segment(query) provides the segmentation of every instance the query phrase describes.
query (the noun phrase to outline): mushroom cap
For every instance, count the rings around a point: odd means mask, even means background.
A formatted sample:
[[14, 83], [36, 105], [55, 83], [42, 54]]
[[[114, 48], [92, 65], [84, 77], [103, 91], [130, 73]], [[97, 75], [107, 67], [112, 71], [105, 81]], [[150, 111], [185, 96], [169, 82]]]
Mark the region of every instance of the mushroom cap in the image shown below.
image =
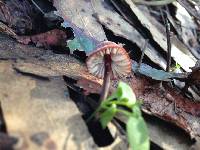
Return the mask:
[[111, 66], [112, 72], [111, 79], [114, 79], [122, 77], [126, 75], [131, 72], [131, 61], [129, 56], [125, 49], [121, 46], [113, 42], [107, 41], [105, 41], [96, 46], [96, 50], [89, 55], [86, 61], [86, 63], [89, 73], [90, 73], [99, 78], [103, 78], [104, 76], [105, 67], [104, 62], [104, 56], [105, 54], [109, 54], [111, 57]]

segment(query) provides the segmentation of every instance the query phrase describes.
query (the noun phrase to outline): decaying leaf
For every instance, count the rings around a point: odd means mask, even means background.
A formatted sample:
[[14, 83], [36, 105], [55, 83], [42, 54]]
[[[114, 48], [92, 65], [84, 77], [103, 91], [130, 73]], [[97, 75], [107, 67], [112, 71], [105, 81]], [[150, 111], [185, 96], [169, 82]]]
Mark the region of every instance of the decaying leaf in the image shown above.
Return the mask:
[[15, 33], [20, 35], [23, 34], [28, 34], [36, 32], [41, 30], [42, 26], [44, 26], [44, 22], [41, 21], [41, 14], [37, 11], [35, 9], [31, 3], [29, 1], [25, 0], [5, 0], [0, 3], [0, 20], [5, 23], [15, 31]]
[[20, 43], [27, 44], [32, 43], [36, 44], [37, 47], [41, 47], [50, 48], [52, 46], [63, 46], [63, 48], [66, 44], [66, 43], [68, 36], [66, 32], [62, 30], [57, 29], [53, 29], [53, 30], [44, 33], [36, 34], [38, 35], [26, 36], [18, 36], [17, 39]]
[[198, 67], [194, 69], [193, 69], [191, 74], [190, 72], [190, 75], [188, 77], [189, 80], [193, 82], [191, 83], [198, 85], [196, 84], [200, 84], [200, 67]]
[[[131, 41], [132, 42], [136, 44], [141, 49], [143, 49], [143, 46], [145, 42], [145, 38], [132, 26], [125, 20], [110, 6], [104, 7], [105, 4], [100, 1], [97, 1], [98, 5], [95, 7], [96, 13], [96, 15], [95, 15], [99, 22], [103, 25], [108, 29], [112, 31], [116, 36], [119, 36]], [[166, 68], [166, 62], [163, 57], [159, 54], [159, 52], [154, 49], [150, 44], [147, 44], [147, 46], [145, 50], [145, 54], [155, 63], [162, 67], [163, 69]], [[131, 49], [132, 50], [134, 54], [135, 49]]]
[[132, 69], [135, 73], [139, 72], [141, 74], [151, 78], [155, 80], [166, 81], [172, 81], [170, 80], [174, 78], [185, 79], [187, 76], [187, 74], [179, 73], [168, 72], [161, 70], [160, 70], [153, 68], [150, 66], [146, 64], [142, 63], [140, 67], [141, 68], [138, 68], [138, 64], [137, 62], [133, 62], [132, 65]]
[[93, 16], [94, 12], [95, 14], [95, 9], [94, 9], [96, 1], [92, 0], [81, 1], [79, 0], [59, 0], [61, 1], [54, 0], [53, 3], [54, 5], [57, 9], [58, 14], [65, 20], [70, 22], [80, 28], [85, 29], [81, 31], [83, 32], [87, 35], [99, 41], [102, 41], [107, 38], [106, 37], [102, 27], [96, 20]]
[[191, 74], [190, 72], [187, 78], [186, 79], [186, 83], [184, 89], [185, 90], [187, 90], [189, 86], [194, 85], [200, 85], [200, 60], [198, 60], [194, 67], [191, 68], [192, 70]]
[[95, 12], [94, 6], [95, 7], [97, 1], [92, 1], [94, 0], [89, 1], [69, 0], [61, 0], [59, 1], [54, 1], [54, 5], [57, 9], [57, 12], [65, 21], [63, 25], [65, 27], [69, 27], [73, 28], [75, 37], [74, 40], [68, 42], [68, 45], [72, 52], [76, 49], [81, 50], [86, 52], [86, 54], [90, 52], [95, 48], [97, 43], [106, 39], [106, 37], [102, 27], [96, 20], [93, 16]]
[[198, 11], [198, 8], [197, 7], [199, 6], [195, 7], [197, 6], [193, 7], [190, 5], [196, 3], [198, 6], [199, 4], [198, 5], [199, 1], [199, 0], [188, 1], [186, 0], [177, 0], [179, 4], [180, 3], [188, 12], [189, 14], [190, 12], [191, 16], [192, 16], [199, 20], [200, 20], [200, 15]]
[[91, 94], [91, 93], [93, 94], [102, 92], [101, 91], [101, 84], [98, 83], [89, 79], [85, 78], [81, 78], [77, 81], [76, 86], [77, 86], [83, 89], [84, 94], [87, 95]]
[[[130, 0], [125, 0], [124, 3], [129, 6], [129, 7], [131, 10], [137, 17], [141, 24], [152, 34], [152, 38], [156, 41], [165, 52], [167, 52], [167, 42], [165, 34], [165, 30], [160, 31], [158, 27], [161, 27], [156, 19], [150, 17], [148, 13], [144, 12], [139, 8]], [[180, 64], [183, 69], [187, 71], [190, 71], [190, 67], [194, 66], [196, 61], [196, 59], [191, 56], [191, 53], [190, 56], [186, 55], [179, 47], [180, 47], [176, 42], [176, 40], [172, 40], [172, 51], [171, 55], [174, 60], [179, 64]], [[189, 54], [190, 52], [186, 49]]]
[[[185, 45], [187, 45], [194, 55], [196, 57], [199, 59], [200, 59], [199, 50], [199, 45], [197, 39], [197, 33], [196, 35], [197, 26], [193, 17], [188, 13], [184, 7], [182, 7], [178, 2], [176, 6], [177, 9], [176, 14], [176, 18], [180, 21], [181, 29], [181, 33], [180, 31], [182, 41], [183, 41]], [[179, 2], [183, 3], [180, 1], [179, 1]]]
[[[200, 118], [199, 120], [200, 112], [200, 104], [198, 103], [193, 102], [187, 98], [186, 98], [179, 93], [176, 89], [172, 89], [166, 85], [164, 83], [164, 91], [160, 88], [158, 83], [152, 80], [147, 79], [143, 78], [139, 78], [132, 75], [132, 77], [123, 79], [122, 80], [128, 83], [132, 88], [135, 93], [137, 98], [143, 100], [143, 105], [142, 107], [143, 111], [150, 114], [158, 117], [164, 120], [171, 122], [175, 124], [184, 130], [192, 137], [199, 136], [200, 134]], [[78, 79], [77, 85], [83, 88], [88, 93], [89, 93], [91, 89], [91, 93], [102, 90], [101, 89], [99, 85], [98, 83], [96, 87], [93, 79], [93, 88], [90, 87], [88, 82], [80, 81]], [[113, 81], [111, 91], [114, 91], [115, 86], [117, 85], [117, 81]], [[86, 80], [83, 78], [79, 79], [82, 80]]]
[[85, 34], [81, 29], [77, 27], [73, 24], [67, 21], [66, 21], [61, 25], [66, 28], [67, 27], [72, 27], [74, 31], [74, 38], [73, 40], [69, 40], [67, 43], [67, 45], [70, 49], [71, 53], [73, 53], [74, 49], [75, 50], [85, 51], [86, 53], [87, 54], [94, 50], [97, 45], [97, 43], [100, 43], [97, 40]]

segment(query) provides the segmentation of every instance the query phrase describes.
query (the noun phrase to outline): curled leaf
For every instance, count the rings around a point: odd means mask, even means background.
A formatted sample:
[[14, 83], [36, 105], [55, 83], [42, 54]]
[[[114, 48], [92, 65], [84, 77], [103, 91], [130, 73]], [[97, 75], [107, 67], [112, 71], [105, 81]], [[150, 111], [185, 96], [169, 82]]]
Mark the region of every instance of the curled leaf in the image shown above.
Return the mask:
[[117, 88], [116, 92], [111, 95], [108, 99], [109, 100], [116, 98], [117, 98], [118, 101], [123, 102], [124, 102], [125, 105], [126, 103], [126, 106], [131, 107], [136, 103], [136, 97], [134, 93], [129, 85], [121, 81], [120, 81]]

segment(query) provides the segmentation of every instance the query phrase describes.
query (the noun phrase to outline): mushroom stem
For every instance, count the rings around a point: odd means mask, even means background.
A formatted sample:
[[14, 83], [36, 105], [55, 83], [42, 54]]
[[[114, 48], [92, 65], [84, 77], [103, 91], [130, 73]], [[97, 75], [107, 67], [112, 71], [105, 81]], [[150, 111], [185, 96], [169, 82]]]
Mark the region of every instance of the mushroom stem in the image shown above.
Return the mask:
[[107, 98], [109, 91], [110, 83], [110, 79], [112, 74], [111, 63], [111, 56], [109, 54], [105, 54], [104, 59], [105, 70], [104, 72], [103, 85], [101, 94], [100, 101], [101, 102]]

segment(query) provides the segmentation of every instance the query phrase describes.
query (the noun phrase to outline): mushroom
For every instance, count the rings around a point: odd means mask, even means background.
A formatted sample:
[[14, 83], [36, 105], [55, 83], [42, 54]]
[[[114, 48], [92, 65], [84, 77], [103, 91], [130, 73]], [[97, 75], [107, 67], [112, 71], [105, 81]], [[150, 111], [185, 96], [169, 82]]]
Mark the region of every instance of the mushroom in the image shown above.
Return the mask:
[[124, 48], [120, 45], [116, 44], [116, 43], [108, 41], [103, 41], [105, 42], [100, 43], [97, 47], [88, 57], [86, 61], [86, 63], [89, 73], [90, 73], [95, 76], [102, 79], [103, 77], [103, 85], [100, 100], [100, 102], [106, 99], [109, 91], [110, 84], [110, 80], [113, 79], [120, 78], [126, 75], [131, 72], [131, 61], [128, 54]]

